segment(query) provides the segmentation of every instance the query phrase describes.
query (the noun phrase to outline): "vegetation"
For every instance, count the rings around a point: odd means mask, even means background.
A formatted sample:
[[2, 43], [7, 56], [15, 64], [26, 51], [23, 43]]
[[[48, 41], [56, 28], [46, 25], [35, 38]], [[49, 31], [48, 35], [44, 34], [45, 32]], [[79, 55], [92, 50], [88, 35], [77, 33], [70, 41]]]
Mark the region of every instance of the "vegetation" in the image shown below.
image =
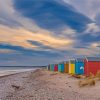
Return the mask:
[[79, 81], [79, 85], [80, 87], [89, 86], [94, 86], [96, 83], [96, 81], [100, 81], [100, 71], [98, 71], [96, 75], [94, 75], [91, 73], [90, 72], [90, 76], [85, 78], [84, 79]]

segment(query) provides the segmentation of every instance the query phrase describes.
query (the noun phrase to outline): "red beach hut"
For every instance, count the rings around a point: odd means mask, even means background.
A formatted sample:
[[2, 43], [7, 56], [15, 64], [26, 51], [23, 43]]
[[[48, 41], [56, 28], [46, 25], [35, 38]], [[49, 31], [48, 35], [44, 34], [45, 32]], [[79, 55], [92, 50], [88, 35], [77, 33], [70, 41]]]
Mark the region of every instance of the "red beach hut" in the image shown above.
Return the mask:
[[84, 61], [84, 67], [85, 75], [88, 75], [86, 76], [90, 75], [90, 73], [94, 74], [95, 76], [97, 72], [100, 71], [100, 57], [86, 57]]
[[59, 65], [55, 64], [54, 69], [54, 71], [58, 71], [58, 66]]

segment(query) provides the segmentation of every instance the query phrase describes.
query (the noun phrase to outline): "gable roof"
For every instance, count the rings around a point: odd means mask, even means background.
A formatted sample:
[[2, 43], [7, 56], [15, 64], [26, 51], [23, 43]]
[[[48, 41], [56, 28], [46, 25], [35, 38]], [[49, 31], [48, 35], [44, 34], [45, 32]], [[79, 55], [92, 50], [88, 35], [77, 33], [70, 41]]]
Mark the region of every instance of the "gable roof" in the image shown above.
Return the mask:
[[70, 64], [71, 63], [75, 63], [75, 59], [69, 59]]
[[63, 62], [66, 64], [70, 62], [68, 61]]
[[78, 62], [84, 62], [84, 58], [76, 58], [75, 61]]
[[100, 61], [100, 57], [86, 57], [86, 60], [89, 61]]
[[60, 62], [60, 64], [64, 64], [64, 62]]

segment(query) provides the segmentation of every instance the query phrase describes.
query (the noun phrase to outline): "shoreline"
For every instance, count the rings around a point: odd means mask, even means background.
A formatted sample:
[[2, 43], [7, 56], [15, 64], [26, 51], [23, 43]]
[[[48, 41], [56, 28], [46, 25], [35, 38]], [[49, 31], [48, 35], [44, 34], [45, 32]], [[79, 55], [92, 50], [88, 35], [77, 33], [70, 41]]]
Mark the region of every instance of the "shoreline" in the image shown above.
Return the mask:
[[15, 70], [4, 70], [0, 71], [0, 78], [3, 77], [9, 76], [12, 75], [21, 73], [30, 71], [34, 71], [38, 69], [39, 69], [41, 68], [36, 68], [34, 69], [27, 69]]
[[100, 89], [99, 82], [95, 85], [97, 86], [89, 87], [79, 88], [78, 83], [79, 79], [74, 78], [67, 74], [63, 74], [61, 73], [48, 71], [45, 69], [38, 69], [34, 71], [22, 72], [21, 72], [17, 74], [10, 75], [0, 78], [0, 100], [99, 100], [100, 96], [99, 97]]
[[28, 72], [32, 71], [33, 72], [38, 69], [34, 69], [36, 70], [32, 70], [20, 72], [16, 72], [3, 75], [0, 75], [0, 78], [6, 77], [18, 74]]

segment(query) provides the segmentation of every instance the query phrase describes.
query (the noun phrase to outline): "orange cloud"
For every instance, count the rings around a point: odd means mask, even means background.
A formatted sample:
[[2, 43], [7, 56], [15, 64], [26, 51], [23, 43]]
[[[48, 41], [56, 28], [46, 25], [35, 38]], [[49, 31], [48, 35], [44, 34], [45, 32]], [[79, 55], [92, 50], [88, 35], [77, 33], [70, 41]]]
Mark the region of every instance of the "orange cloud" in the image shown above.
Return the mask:
[[22, 46], [22, 47], [31, 49], [35, 49], [39, 48], [37, 46], [32, 44], [27, 41], [30, 40], [36, 41], [46, 46], [52, 47], [53, 48], [62, 49], [67, 47], [71, 45], [71, 43], [72, 45], [74, 41], [71, 39], [66, 39], [68, 38], [54, 36], [49, 32], [45, 30], [38, 30], [40, 31], [36, 33], [28, 31], [28, 30], [20, 28], [16, 29], [12, 29], [8, 27], [2, 26], [0, 26], [0, 43], [8, 43], [12, 45], [18, 46]]

